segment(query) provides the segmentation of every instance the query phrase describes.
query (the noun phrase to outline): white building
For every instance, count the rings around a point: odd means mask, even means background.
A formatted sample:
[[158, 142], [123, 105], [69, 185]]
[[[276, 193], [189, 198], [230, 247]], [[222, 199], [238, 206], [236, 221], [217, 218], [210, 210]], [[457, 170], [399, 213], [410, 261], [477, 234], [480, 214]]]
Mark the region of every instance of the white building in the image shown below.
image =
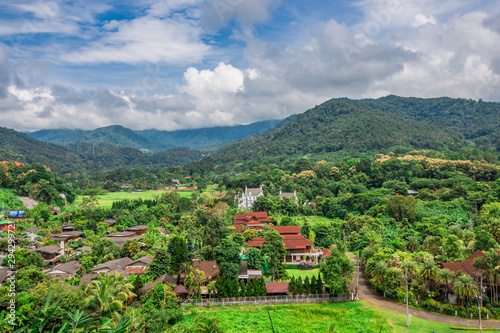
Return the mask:
[[245, 187], [245, 190], [241, 197], [240, 196], [239, 208], [248, 209], [250, 209], [255, 201], [259, 196], [263, 196], [264, 194], [262, 187], [261, 185], [259, 188], [249, 188]]

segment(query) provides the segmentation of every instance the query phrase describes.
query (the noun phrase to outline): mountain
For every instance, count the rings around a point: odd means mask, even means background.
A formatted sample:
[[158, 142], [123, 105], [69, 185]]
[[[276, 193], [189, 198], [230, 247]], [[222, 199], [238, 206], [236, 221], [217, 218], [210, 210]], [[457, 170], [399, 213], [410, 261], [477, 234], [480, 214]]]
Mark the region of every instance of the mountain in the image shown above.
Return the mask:
[[134, 131], [118, 125], [110, 126], [88, 131], [76, 130], [43, 130], [26, 134], [38, 139], [65, 146], [81, 143], [105, 143], [117, 147], [130, 147], [152, 152], [156, 152], [176, 147], [186, 147], [192, 149], [196, 149], [205, 148], [205, 152], [212, 152], [233, 142], [244, 138], [252, 134], [261, 132], [273, 127], [280, 121], [276, 120], [268, 120], [245, 125], [206, 128], [172, 131], [164, 131], [151, 129], [139, 131]]
[[367, 102], [351, 100], [331, 100], [303, 113], [286, 119], [273, 131], [262, 136], [253, 135], [229, 146], [207, 158], [216, 163], [224, 163], [248, 161], [259, 159], [263, 161], [276, 162], [307, 156], [313, 156], [317, 158], [336, 158], [346, 156], [359, 156], [366, 153], [386, 152], [391, 150], [422, 149], [433, 149], [437, 150], [445, 148], [457, 149], [465, 144], [465, 139], [459, 131], [411, 119], [407, 119], [394, 113], [385, 112], [370, 107]]
[[435, 98], [407, 98], [390, 95], [377, 99], [369, 99], [360, 101], [375, 110], [405, 118], [452, 129], [462, 133], [466, 139], [471, 140], [480, 145], [489, 146], [500, 151], [500, 103], [479, 101], [469, 99], [451, 98], [447, 97]]
[[55, 170], [70, 170], [79, 159], [78, 156], [66, 148], [58, 145], [37, 140], [27, 135], [8, 128], [0, 127], [0, 160], [15, 161], [23, 163], [41, 163]]
[[42, 130], [34, 132], [29, 133], [25, 133], [27, 134], [34, 138], [38, 140], [54, 143], [58, 143], [55, 141], [60, 140], [69, 137], [78, 133], [82, 132], [82, 130], [74, 129], [52, 129], [50, 130]]
[[0, 160], [15, 161], [23, 163], [41, 163], [60, 173], [112, 169], [120, 167], [125, 168], [141, 167], [146, 168], [157, 168], [188, 164], [201, 159], [203, 153], [185, 148], [173, 148], [154, 154], [145, 153], [137, 149], [128, 147], [116, 147], [106, 144], [79, 143], [70, 145], [66, 147], [38, 140], [28, 135], [11, 129], [0, 127]]

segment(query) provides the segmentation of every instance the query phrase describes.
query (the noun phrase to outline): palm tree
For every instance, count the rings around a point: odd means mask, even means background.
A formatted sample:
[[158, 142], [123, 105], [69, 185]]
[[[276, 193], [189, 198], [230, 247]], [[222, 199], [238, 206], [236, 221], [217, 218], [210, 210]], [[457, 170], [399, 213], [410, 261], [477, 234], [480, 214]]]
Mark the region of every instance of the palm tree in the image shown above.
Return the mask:
[[477, 295], [477, 285], [474, 281], [470, 275], [459, 274], [455, 279], [453, 286], [453, 292], [462, 300], [462, 306], [464, 301], [468, 301], [472, 298]]
[[453, 277], [453, 273], [448, 269], [442, 269], [438, 272], [437, 279], [438, 281], [444, 284], [445, 295], [445, 299], [446, 303], [448, 299], [448, 294], [450, 290], [450, 282], [452, 281]]
[[128, 300], [135, 295], [132, 291], [134, 287], [131, 283], [126, 282], [126, 279], [121, 275], [123, 274], [118, 272], [113, 275], [109, 274], [103, 274], [96, 280], [92, 281], [92, 283], [87, 286], [86, 291], [91, 294], [84, 300], [86, 305], [96, 308], [103, 314], [107, 314], [113, 312], [122, 310]]
[[434, 261], [424, 261], [418, 273], [419, 277], [420, 277], [428, 283], [429, 291], [431, 288], [433, 279], [434, 280], [436, 280], [437, 276], [438, 276], [439, 270]]
[[385, 277], [387, 273], [388, 269], [388, 267], [387, 263], [383, 261], [378, 261], [374, 266], [372, 270], [372, 275], [378, 283], [381, 283]]

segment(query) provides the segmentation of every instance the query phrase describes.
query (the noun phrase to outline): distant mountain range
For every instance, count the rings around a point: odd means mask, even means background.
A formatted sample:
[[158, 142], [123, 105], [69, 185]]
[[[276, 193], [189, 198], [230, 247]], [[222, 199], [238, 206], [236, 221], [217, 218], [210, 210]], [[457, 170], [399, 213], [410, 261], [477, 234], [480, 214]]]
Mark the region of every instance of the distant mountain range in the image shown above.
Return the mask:
[[[42, 130], [28, 135], [0, 127], [0, 160], [16, 160], [20, 162], [41, 162], [60, 172], [82, 169], [109, 169], [119, 167], [157, 167], [187, 164], [203, 158], [217, 164], [229, 164], [255, 161], [276, 163], [297, 159], [304, 156], [316, 159], [336, 159], [348, 156], [357, 157], [364, 154], [402, 152], [413, 149], [457, 150], [463, 147], [479, 147], [500, 152], [500, 103], [448, 98], [406, 98], [391, 95], [383, 98], [359, 100], [333, 99], [300, 114], [289, 117], [279, 122], [275, 120], [233, 127], [220, 127], [169, 132], [154, 130], [135, 131], [119, 126], [111, 126], [90, 131], [72, 130]], [[34, 138], [60, 144], [39, 141]]]
[[136, 131], [117, 125], [105, 127], [87, 131], [66, 129], [42, 130], [30, 133], [25, 133], [36, 139], [64, 146], [82, 143], [103, 143], [117, 147], [129, 147], [151, 152], [156, 152], [176, 147], [184, 147], [192, 149], [203, 149], [207, 152], [212, 152], [231, 143], [244, 138], [252, 134], [264, 131], [278, 124], [280, 120], [268, 120], [245, 125], [218, 127], [172, 131], [165, 131], [152, 129], [146, 130]]

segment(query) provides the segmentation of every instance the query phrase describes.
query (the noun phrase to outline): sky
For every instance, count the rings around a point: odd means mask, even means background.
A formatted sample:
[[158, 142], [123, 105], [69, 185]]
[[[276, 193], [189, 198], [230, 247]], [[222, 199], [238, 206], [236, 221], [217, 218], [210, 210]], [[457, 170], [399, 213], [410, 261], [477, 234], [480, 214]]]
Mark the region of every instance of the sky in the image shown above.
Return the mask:
[[354, 99], [383, 97], [390, 94], [425, 98], [446, 96], [489, 101], [500, 101], [500, 2], [491, 0], [246, 0], [88, 0], [84, 1], [58, 0], [0, 0], [0, 126], [26, 131], [61, 128], [90, 129], [118, 124], [133, 129], [150, 129], [171, 130], [244, 124], [271, 119], [279, 119], [302, 112], [332, 98], [346, 97]]

